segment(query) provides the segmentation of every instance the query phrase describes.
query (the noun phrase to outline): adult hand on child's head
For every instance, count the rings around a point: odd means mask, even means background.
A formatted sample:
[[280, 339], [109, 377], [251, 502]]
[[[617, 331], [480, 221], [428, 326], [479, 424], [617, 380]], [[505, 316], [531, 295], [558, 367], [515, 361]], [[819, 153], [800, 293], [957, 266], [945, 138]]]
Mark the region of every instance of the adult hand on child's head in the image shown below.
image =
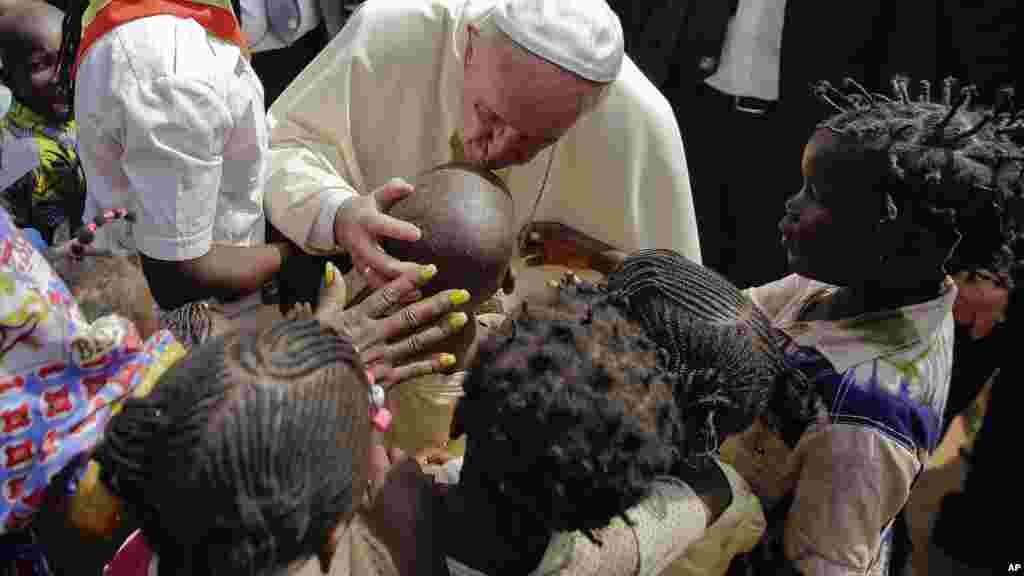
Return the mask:
[[[465, 290], [446, 290], [420, 302], [420, 290], [436, 273], [436, 266], [418, 266], [401, 274], [398, 278], [379, 288], [357, 305], [346, 309], [344, 283], [338, 270], [329, 264], [328, 278], [317, 314], [319, 320], [346, 333], [355, 345], [364, 363], [376, 382], [386, 388], [406, 379], [437, 372], [455, 365], [455, 358], [450, 354], [435, 354], [425, 358], [403, 364], [398, 362], [418, 354], [462, 329], [469, 320], [464, 312], [449, 313], [470, 298]], [[439, 318], [443, 320], [420, 330]]]
[[372, 287], [378, 288], [417, 265], [412, 263], [401, 262], [385, 253], [376, 240], [381, 237], [413, 242], [420, 239], [421, 231], [414, 225], [386, 214], [387, 210], [396, 202], [413, 192], [413, 187], [400, 179], [394, 179], [367, 195], [354, 196], [344, 201], [336, 213], [334, 224], [335, 243], [349, 254], [356, 269], [362, 273]]

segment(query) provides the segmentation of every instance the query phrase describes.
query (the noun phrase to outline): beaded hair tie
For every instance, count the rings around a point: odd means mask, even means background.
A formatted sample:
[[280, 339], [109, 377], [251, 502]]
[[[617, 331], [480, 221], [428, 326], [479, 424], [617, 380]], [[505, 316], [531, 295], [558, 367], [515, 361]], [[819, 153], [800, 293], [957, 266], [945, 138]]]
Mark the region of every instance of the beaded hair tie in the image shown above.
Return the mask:
[[52, 257], [67, 257], [74, 260], [81, 260], [87, 255], [109, 255], [107, 251], [87, 253], [86, 247], [92, 244], [95, 239], [95, 235], [98, 228], [115, 221], [121, 220], [131, 223], [135, 222], [136, 216], [133, 212], [122, 208], [105, 211], [80, 229], [71, 240], [50, 249], [48, 254]]
[[370, 384], [369, 389], [369, 407], [371, 420], [374, 428], [380, 432], [386, 432], [390, 427], [393, 417], [392, 413], [385, 407], [386, 393], [384, 388], [375, 382], [375, 377], [372, 371], [368, 370], [366, 372]]

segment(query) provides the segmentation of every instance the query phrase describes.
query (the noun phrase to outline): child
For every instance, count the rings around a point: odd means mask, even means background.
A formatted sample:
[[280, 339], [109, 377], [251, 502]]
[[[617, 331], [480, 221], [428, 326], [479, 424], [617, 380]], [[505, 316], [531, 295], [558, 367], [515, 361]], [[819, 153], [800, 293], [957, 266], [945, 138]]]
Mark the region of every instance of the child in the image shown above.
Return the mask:
[[[388, 363], [396, 350], [412, 351], [408, 343], [387, 344], [382, 356], [377, 344], [391, 341], [416, 316], [415, 325], [453, 308], [450, 290], [400, 311], [401, 317], [386, 318], [376, 326], [372, 318], [390, 308], [387, 293], [403, 298], [426, 283], [434, 270], [429, 267], [414, 282], [409, 274], [370, 295], [366, 301], [339, 314], [343, 293], [330, 283], [315, 320], [304, 306], [294, 310], [293, 317], [263, 328], [240, 330], [209, 339], [163, 375], [150, 396], [128, 402], [111, 424], [96, 458], [100, 481], [97, 491], [110, 491], [114, 502], [126, 504], [142, 522], [141, 534], [128, 541], [108, 568], [110, 576], [193, 573], [241, 574], [293, 572], [315, 556], [326, 574], [337, 546], [361, 503], [367, 486], [371, 427], [380, 428], [376, 415], [383, 393], [360, 358], [377, 357]], [[405, 573], [416, 561], [404, 544], [388, 541], [395, 563]], [[419, 341], [428, 345], [449, 335], [450, 329], [418, 334]], [[358, 525], [354, 537], [372, 540]], [[440, 367], [436, 358], [426, 366], [434, 371]], [[189, 501], [199, 508], [179, 506]], [[429, 530], [416, 531], [427, 539]], [[424, 373], [423, 365], [410, 373]]]
[[713, 514], [687, 484], [668, 476], [678, 458], [677, 445], [685, 430], [673, 397], [674, 376], [657, 367], [657, 347], [613, 307], [596, 303], [587, 316], [534, 306], [519, 315], [510, 334], [493, 337], [483, 344], [465, 382], [465, 394], [456, 408], [452, 435], [467, 434], [467, 448], [457, 484], [438, 494], [436, 527], [452, 574], [656, 574], [703, 533]]
[[[646, 250], [630, 255], [609, 276], [600, 292], [644, 328], [646, 334], [660, 346], [662, 366], [681, 377], [674, 394], [686, 424], [686, 434], [679, 448], [684, 460], [672, 471], [704, 497], [715, 514], [705, 536], [690, 545], [683, 556], [674, 562], [665, 574], [695, 576], [725, 575], [734, 556], [751, 551], [764, 532], [765, 520], [762, 508], [737, 470], [716, 457], [720, 446], [736, 433], [746, 429], [755, 418], [763, 420], [792, 446], [808, 423], [824, 412], [816, 392], [786, 361], [778, 345], [781, 336], [751, 301], [724, 277], [673, 252], [664, 250]], [[717, 375], [697, 381], [687, 375], [697, 371]], [[591, 290], [586, 284], [573, 281], [583, 291]]]
[[71, 118], [68, 96], [59, 86], [57, 75], [63, 13], [49, 4], [31, 1], [18, 4], [0, 16], [0, 56], [3, 60], [2, 78], [13, 94], [13, 103], [6, 117], [0, 119], [1, 146], [8, 148], [0, 165], [0, 189], [3, 205], [14, 215], [17, 226], [36, 229], [47, 243], [53, 244], [58, 227], [66, 223], [69, 236], [81, 226], [85, 195], [85, 183], [76, 152], [76, 124]]
[[[127, 319], [108, 315], [89, 325], [63, 282], [14, 225], [6, 211], [0, 212], [0, 356], [3, 363], [0, 382], [5, 388], [0, 439], [5, 447], [0, 468], [0, 568], [47, 573], [45, 558], [32, 537], [32, 522], [41, 506], [49, 506], [51, 497], [60, 498], [66, 487], [82, 478], [86, 458], [101, 438], [104, 425], [117, 404], [130, 394], [145, 392], [162, 372], [186, 353], [167, 331], [159, 331], [143, 342]], [[384, 293], [404, 296], [422, 286], [437, 270], [430, 267], [410, 272], [368, 298], [362, 305], [346, 310], [334, 305], [322, 313], [323, 319], [350, 333], [379, 381], [399, 381], [407, 376], [441, 369], [437, 356], [396, 366], [395, 361], [412, 350], [410, 339], [396, 340], [400, 333], [422, 325], [453, 307], [450, 291], [414, 304], [408, 314], [402, 305], [393, 317]], [[71, 523], [93, 532], [107, 531], [117, 510], [92, 490], [80, 489], [70, 504]], [[451, 334], [450, 322], [416, 334], [417, 340], [428, 345]]]
[[126, 502], [140, 520], [143, 542], [133, 538], [119, 553], [105, 573], [113, 575], [205, 573], [214, 574], [276, 573], [315, 557], [328, 567], [336, 544], [357, 510], [369, 479], [370, 421], [370, 385], [352, 343], [316, 320], [290, 319], [258, 333], [236, 333], [207, 342], [166, 373], [148, 397], [127, 402], [123, 412], [115, 417], [95, 458], [101, 467], [101, 483]]
[[[845, 94], [824, 83], [818, 89], [822, 97], [842, 111], [820, 125], [805, 148], [803, 160], [804, 187], [788, 201], [779, 227], [793, 276], [749, 290], [755, 302], [789, 338], [785, 348], [788, 360], [806, 373], [829, 406], [829, 417], [807, 428], [789, 459], [768, 461], [756, 449], [767, 436], [754, 428], [743, 436], [736, 462], [769, 506], [781, 495], [792, 494], [792, 504], [778, 509], [777, 540], [788, 566], [762, 569], [781, 573], [794, 568], [804, 574], [883, 574], [887, 572], [892, 521], [907, 502], [912, 485], [939, 440], [952, 363], [955, 288], [944, 267], [962, 237], [957, 215], [976, 214], [1021, 192], [1020, 151], [1005, 135], [1011, 117], [1003, 111], [972, 110], [972, 90], [964, 89], [954, 103], [952, 82], [947, 83], [942, 103], [932, 103], [926, 82], [918, 101], [911, 101], [905, 78], [894, 79], [894, 99], [869, 93], [850, 79], [851, 94]], [[775, 470], [774, 481], [753, 473], [754, 469]], [[989, 226], [1004, 230], [998, 217]]]

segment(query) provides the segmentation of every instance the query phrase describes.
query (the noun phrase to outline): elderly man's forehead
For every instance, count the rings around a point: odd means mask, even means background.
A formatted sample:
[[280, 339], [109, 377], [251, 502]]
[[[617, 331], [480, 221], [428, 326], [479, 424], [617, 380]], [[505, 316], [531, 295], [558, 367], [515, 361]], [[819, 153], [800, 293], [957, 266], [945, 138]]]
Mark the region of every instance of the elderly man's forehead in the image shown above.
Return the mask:
[[504, 109], [495, 111], [514, 127], [532, 137], [558, 137], [571, 126], [581, 111], [581, 105], [588, 92], [600, 89], [600, 85], [584, 79], [518, 47], [511, 45], [505, 47], [498, 59], [496, 71], [499, 76], [497, 83]]

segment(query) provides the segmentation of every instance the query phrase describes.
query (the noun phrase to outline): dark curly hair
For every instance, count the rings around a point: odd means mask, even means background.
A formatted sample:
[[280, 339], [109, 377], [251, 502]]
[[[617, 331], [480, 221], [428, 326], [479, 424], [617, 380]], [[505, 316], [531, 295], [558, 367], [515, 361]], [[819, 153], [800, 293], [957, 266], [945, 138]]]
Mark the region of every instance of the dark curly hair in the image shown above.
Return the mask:
[[149, 397], [129, 400], [109, 424], [105, 439], [95, 456], [101, 465], [101, 480], [137, 514], [147, 543], [160, 556], [159, 575], [204, 574], [272, 575], [293, 562], [316, 556], [335, 527], [351, 518], [361, 501], [368, 479], [370, 433], [368, 383], [353, 345], [333, 330], [308, 319], [288, 319], [258, 333], [234, 334], [210, 340], [168, 370]]
[[[858, 148], [880, 159], [875, 170], [861, 162], [856, 168], [885, 187], [884, 209], [935, 234], [950, 258], [943, 262], [946, 272], [979, 269], [1006, 272], [1014, 256], [1010, 247], [1016, 225], [1006, 208], [1024, 193], [1024, 153], [1015, 141], [1024, 126], [1024, 115], [1016, 109], [1011, 88], [1001, 90], [993, 108], [975, 105], [977, 90], [972, 86], [961, 87], [954, 78], [945, 79], [941, 97], [933, 98], [930, 82], [922, 81], [916, 100], [910, 95], [910, 78], [899, 76], [892, 79], [892, 97], [869, 92], [852, 79], [845, 79], [846, 93], [823, 80], [812, 87], [817, 95], [840, 112], [818, 125], [839, 135], [843, 146]], [[912, 243], [904, 242], [906, 249], [914, 249]]]
[[672, 400], [673, 377], [658, 368], [656, 345], [613, 307], [596, 305], [582, 318], [549, 308], [531, 307], [514, 320], [510, 333], [497, 335], [484, 343], [464, 385], [465, 394], [456, 408], [452, 434], [468, 434], [467, 450], [460, 484], [473, 484], [488, 490], [496, 507], [531, 513], [542, 528], [552, 532], [581, 530], [594, 540], [593, 531], [605, 527], [614, 517], [622, 516], [648, 494], [653, 479], [670, 471], [678, 456], [676, 448], [683, 432], [677, 409]]

